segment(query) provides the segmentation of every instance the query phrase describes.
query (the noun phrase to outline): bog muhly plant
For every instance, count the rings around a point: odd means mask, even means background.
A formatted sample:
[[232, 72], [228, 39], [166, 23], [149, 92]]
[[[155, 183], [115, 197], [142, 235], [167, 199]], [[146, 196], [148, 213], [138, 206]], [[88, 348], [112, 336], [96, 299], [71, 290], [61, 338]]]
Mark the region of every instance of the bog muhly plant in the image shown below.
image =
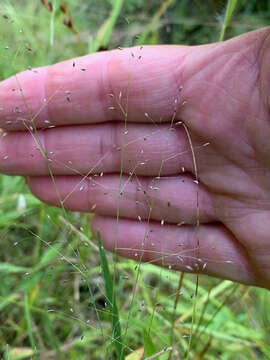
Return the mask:
[[[193, 268], [194, 275], [175, 272], [171, 265], [160, 268], [151, 263], [142, 263], [144, 248], [153, 209], [157, 196], [150, 199], [145, 220], [138, 214], [137, 220], [145, 223], [145, 232], [140, 249], [133, 249], [137, 262], [110, 254], [103, 248], [101, 234], [94, 238], [89, 226], [93, 215], [89, 213], [67, 212], [64, 206], [67, 200], [75, 190], [83, 193], [85, 180], [97, 187], [102, 185], [103, 172], [97, 171], [99, 162], [83, 174], [74, 169], [80, 180], [68, 195], [61, 199], [52, 166], [53, 161], [60, 163], [44, 146], [36, 120], [37, 116], [52, 101], [54, 94], [44, 104], [37, 114], [32, 113], [23, 90], [24, 86], [17, 76], [17, 86], [28, 114], [27, 118], [21, 118], [26, 131], [30, 133], [45, 162], [58, 198], [59, 208], [50, 207], [42, 203], [32, 195], [21, 178], [0, 176], [0, 234], [0, 271], [2, 278], [0, 289], [0, 356], [4, 359], [137, 359], [245, 359], [268, 358], [270, 346], [266, 331], [270, 323], [268, 312], [270, 301], [268, 294], [230, 282], [200, 277]], [[188, 2], [154, 1], [153, 7], [140, 1], [124, 0], [100, 2], [91, 1], [79, 4], [74, 0], [29, 2], [22, 4], [11, 0], [0, 5], [0, 29], [5, 36], [0, 39], [0, 66], [1, 80], [24, 70], [34, 71], [35, 67], [109, 48], [131, 44], [138, 46], [142, 58], [144, 44], [159, 42], [159, 37], [166, 28], [165, 37], [169, 36], [178, 22], [185, 20], [190, 10]], [[123, 125], [122, 144], [119, 148], [121, 163], [117, 201], [116, 221], [119, 222], [121, 198], [133, 180], [143, 189], [136, 172], [138, 166], [144, 166], [140, 161], [125, 177], [123, 164], [129, 144], [125, 139], [129, 132], [129, 114], [128, 103], [132, 80], [117, 94], [108, 94], [114, 104], [108, 111], [121, 111]], [[189, 146], [186, 151], [192, 156], [195, 183], [200, 187], [197, 160], [192, 138], [192, 133], [183, 121], [176, 122], [175, 115], [179, 108], [188, 105], [179, 87], [179, 97], [172, 99], [174, 107], [168, 129], [167, 137], [168, 147], [172, 130], [181, 128], [185, 133]], [[237, 10], [237, 0], [230, 0], [222, 7], [222, 23], [216, 24], [216, 40], [223, 41], [233, 13]], [[163, 167], [169, 159], [161, 153], [161, 165], [151, 184], [154, 190], [158, 190]], [[200, 204], [197, 191], [196, 202], [196, 250], [200, 246], [199, 229]], [[146, 111], [145, 118], [159, 131], [161, 123]], [[188, 34], [197, 30], [195, 25], [184, 22], [181, 29]], [[200, 4], [194, 1], [192, 7], [195, 14], [201, 11]], [[66, 101], [72, 106], [72, 94], [65, 92]], [[156, 254], [157, 258], [166, 259], [166, 254]], [[202, 24], [201, 34], [203, 38], [206, 24]], [[135, 54], [130, 50], [131, 65]], [[259, 301], [261, 305], [259, 314], [256, 305]], [[117, 228], [114, 242], [117, 249]], [[71, 160], [66, 166], [73, 169]], [[179, 252], [179, 258], [184, 259], [185, 255]], [[110, 156], [109, 152], [104, 155], [103, 160]], [[148, 10], [149, 14], [146, 21], [144, 15]], [[163, 218], [159, 226], [166, 225]], [[110, 188], [104, 188], [104, 193], [109, 192]], [[123, 44], [116, 43], [122, 37]], [[186, 171], [182, 167], [179, 176]], [[184, 225], [179, 218], [179, 226]], [[97, 207], [94, 203], [91, 212]], [[179, 16], [173, 18], [173, 12]], [[4, 132], [2, 138], [9, 135]]]

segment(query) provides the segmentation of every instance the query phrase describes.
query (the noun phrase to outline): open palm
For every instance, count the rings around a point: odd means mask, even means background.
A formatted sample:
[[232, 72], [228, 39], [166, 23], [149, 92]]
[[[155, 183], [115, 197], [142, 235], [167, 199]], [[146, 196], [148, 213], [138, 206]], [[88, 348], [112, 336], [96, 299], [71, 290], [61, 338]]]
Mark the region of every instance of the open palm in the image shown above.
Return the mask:
[[264, 287], [270, 288], [270, 85], [270, 28], [265, 28], [222, 43], [193, 47], [170, 46], [139, 47], [95, 54], [19, 74], [0, 83], [0, 103], [4, 105], [0, 115], [0, 125], [3, 130], [0, 148], [0, 168], [3, 173], [27, 176], [31, 191], [44, 202], [72, 210], [96, 212], [91, 226], [94, 233], [100, 231], [105, 247], [122, 255], [185, 271], [202, 273]]

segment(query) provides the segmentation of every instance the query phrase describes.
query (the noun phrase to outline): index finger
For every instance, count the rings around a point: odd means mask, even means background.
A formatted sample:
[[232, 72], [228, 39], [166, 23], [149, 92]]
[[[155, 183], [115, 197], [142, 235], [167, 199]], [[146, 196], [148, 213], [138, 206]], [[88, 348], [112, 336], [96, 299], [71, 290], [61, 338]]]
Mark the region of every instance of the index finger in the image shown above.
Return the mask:
[[179, 87], [181, 87], [181, 70], [188, 48], [180, 46], [147, 46], [97, 53], [66, 61], [53, 65], [25, 71], [0, 83], [0, 127], [7, 130], [24, 130], [34, 120], [37, 128], [66, 125], [97, 123], [116, 120], [124, 120], [138, 122], [149, 122], [149, 116], [156, 121], [165, 121], [170, 119], [179, 97]]

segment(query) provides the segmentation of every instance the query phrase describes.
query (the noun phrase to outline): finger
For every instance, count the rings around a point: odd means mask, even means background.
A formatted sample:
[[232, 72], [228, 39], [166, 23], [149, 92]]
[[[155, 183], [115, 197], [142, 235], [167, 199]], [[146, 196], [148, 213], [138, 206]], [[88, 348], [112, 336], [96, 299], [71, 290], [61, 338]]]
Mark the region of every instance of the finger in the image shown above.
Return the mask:
[[197, 228], [187, 225], [180, 228], [174, 225], [162, 225], [151, 222], [149, 224], [131, 220], [120, 219], [118, 225], [114, 218], [109, 217], [95, 216], [92, 222], [92, 231], [96, 235], [99, 230], [104, 246], [111, 251], [116, 251], [122, 256], [131, 258], [139, 261], [148, 262], [186, 272], [200, 273], [208, 275], [227, 279], [247, 284], [256, 284], [256, 279], [252, 268], [248, 260], [245, 250], [229, 232], [222, 225], [216, 224], [207, 224], [199, 226], [198, 237], [196, 234]]
[[117, 216], [118, 212], [121, 217], [136, 219], [140, 221], [150, 218], [163, 223], [167, 222], [181, 225], [184, 223], [195, 224], [197, 220], [197, 190], [198, 192], [199, 210], [200, 221], [204, 222], [217, 221], [211, 197], [203, 187], [196, 184], [190, 176], [186, 175], [179, 177], [170, 177], [157, 179], [148, 177], [131, 177], [123, 176], [121, 180], [118, 175], [105, 175], [101, 177], [93, 177], [85, 179], [78, 176], [64, 176], [54, 177], [55, 185], [49, 177], [33, 177], [28, 179], [28, 184], [34, 195], [44, 202], [56, 206], [63, 206], [69, 210], [85, 212], [92, 212], [103, 215], [112, 216]]
[[[32, 175], [49, 175], [49, 166], [54, 174], [59, 175], [90, 174], [102, 172], [123, 172], [128, 173], [133, 172], [137, 174], [153, 176], [164, 175], [179, 173], [182, 167], [192, 172], [192, 162], [191, 153], [185, 132], [182, 127], [177, 127], [177, 131], [173, 131], [168, 124], [161, 124], [157, 126], [146, 124], [130, 124], [126, 133], [122, 123], [110, 123], [104, 124], [78, 126], [41, 130], [37, 133], [31, 132], [13, 132], [3, 133], [0, 143], [0, 171], [7, 174]], [[200, 151], [206, 151], [200, 147]]]
[[31, 118], [35, 119], [36, 125], [41, 128], [51, 126], [95, 123], [113, 120], [124, 120], [140, 122], [148, 122], [150, 118], [144, 117], [147, 112], [156, 121], [171, 119], [175, 103], [179, 97], [179, 88], [182, 84], [181, 67], [185, 57], [191, 49], [187, 47], [173, 46], [148, 46], [97, 53], [66, 61], [50, 66], [23, 72], [2, 82], [0, 86], [0, 104], [2, 110], [0, 114], [0, 127], [9, 130], [25, 130], [25, 122], [29, 122]]

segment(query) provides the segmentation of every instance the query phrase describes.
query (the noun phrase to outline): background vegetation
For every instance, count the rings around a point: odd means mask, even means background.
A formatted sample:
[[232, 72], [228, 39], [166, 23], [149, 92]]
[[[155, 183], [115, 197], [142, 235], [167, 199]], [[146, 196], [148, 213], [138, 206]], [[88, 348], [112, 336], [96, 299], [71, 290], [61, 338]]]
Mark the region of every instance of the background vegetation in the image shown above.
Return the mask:
[[[196, 277], [185, 274], [180, 295], [178, 287], [180, 274], [168, 269], [161, 269], [150, 264], [138, 266], [132, 260], [118, 259], [114, 283], [109, 281], [115, 264], [113, 257], [102, 249], [89, 231], [90, 214], [69, 213], [66, 217], [59, 209], [47, 207], [32, 196], [21, 178], [0, 175], [0, 358], [5, 359], [117, 359], [185, 359], [270, 359], [270, 295], [267, 291], [200, 276], [198, 295], [195, 301]], [[168, 0], [164, 1], [152, 0], [94, 0], [80, 1], [76, 0], [32, 1], [2, 0], [0, 6], [0, 80], [20, 71], [32, 67], [45, 65], [100, 49], [129, 46], [133, 44], [179, 43], [192, 45], [217, 41], [220, 36], [226, 8], [226, 1], [212, 0]], [[270, 0], [239, 0], [226, 32], [227, 38], [270, 24]], [[175, 297], [178, 293], [179, 297], [176, 307]], [[189, 331], [193, 325], [192, 338]], [[122, 329], [121, 340], [119, 323]]]

